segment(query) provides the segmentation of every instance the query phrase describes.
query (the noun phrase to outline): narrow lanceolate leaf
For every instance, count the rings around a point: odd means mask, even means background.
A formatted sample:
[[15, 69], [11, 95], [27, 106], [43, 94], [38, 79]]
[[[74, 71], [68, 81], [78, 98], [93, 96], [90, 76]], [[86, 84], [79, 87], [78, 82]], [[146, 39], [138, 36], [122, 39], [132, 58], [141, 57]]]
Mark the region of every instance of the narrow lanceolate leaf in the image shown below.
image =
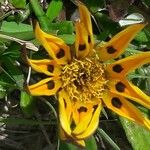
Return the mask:
[[32, 96], [23, 91], [21, 92], [20, 105], [20, 106], [22, 110], [25, 115], [30, 116], [33, 114], [35, 106], [35, 102]]
[[129, 142], [130, 142], [133, 148], [133, 150], [149, 150], [150, 148], [150, 131], [147, 130], [143, 127], [139, 126], [139, 125], [132, 122], [124, 118], [120, 117], [121, 123], [124, 129]]
[[105, 131], [99, 128], [97, 130], [98, 132], [101, 136], [107, 143], [111, 145], [112, 149], [116, 150], [120, 150], [120, 149], [117, 144], [113, 141]]
[[21, 71], [18, 66], [17, 66], [13, 60], [7, 57], [4, 57], [0, 59], [3, 61], [3, 66], [5, 69], [2, 68], [4, 73], [10, 78], [7, 78], [12, 80], [10, 81], [12, 81], [16, 84], [19, 89], [23, 89], [24, 79], [24, 77]]

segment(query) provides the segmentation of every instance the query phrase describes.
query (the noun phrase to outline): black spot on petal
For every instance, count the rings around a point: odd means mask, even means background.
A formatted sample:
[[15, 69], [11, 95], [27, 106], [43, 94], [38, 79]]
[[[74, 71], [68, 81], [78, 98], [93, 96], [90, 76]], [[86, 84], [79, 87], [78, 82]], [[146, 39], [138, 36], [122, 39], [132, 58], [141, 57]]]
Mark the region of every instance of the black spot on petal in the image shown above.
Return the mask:
[[120, 73], [123, 69], [123, 67], [121, 65], [117, 64], [116, 65], [112, 67], [113, 71], [117, 73]]
[[120, 107], [121, 109], [122, 103], [118, 97], [113, 97], [111, 101], [112, 105], [117, 108], [119, 109]]
[[91, 43], [91, 38], [88, 34], [88, 43]]
[[117, 51], [113, 46], [109, 46], [106, 48], [108, 53], [111, 54], [115, 53]]
[[80, 51], [84, 51], [86, 49], [86, 45], [84, 44], [79, 44], [79, 49]]
[[65, 108], [67, 107], [67, 103], [66, 103], [65, 99], [63, 99]]
[[48, 87], [48, 89], [53, 89], [55, 86], [55, 84], [53, 80], [52, 80], [47, 83]]
[[124, 92], [126, 87], [122, 82], [118, 82], [115, 86], [116, 90], [119, 92]]
[[47, 68], [49, 72], [53, 73], [54, 70], [54, 66], [52, 65], [48, 65]]
[[60, 49], [58, 53], [56, 55], [57, 58], [59, 59], [65, 56], [65, 51], [62, 49]]
[[95, 111], [97, 109], [98, 105], [95, 105], [93, 107]]
[[93, 113], [95, 113], [96, 109], [97, 109], [98, 105], [94, 105], [93, 107], [94, 109]]
[[87, 108], [82, 106], [78, 109], [79, 114], [80, 113], [83, 112], [87, 112]]
[[60, 92], [62, 89], [62, 87], [60, 87], [57, 92]]

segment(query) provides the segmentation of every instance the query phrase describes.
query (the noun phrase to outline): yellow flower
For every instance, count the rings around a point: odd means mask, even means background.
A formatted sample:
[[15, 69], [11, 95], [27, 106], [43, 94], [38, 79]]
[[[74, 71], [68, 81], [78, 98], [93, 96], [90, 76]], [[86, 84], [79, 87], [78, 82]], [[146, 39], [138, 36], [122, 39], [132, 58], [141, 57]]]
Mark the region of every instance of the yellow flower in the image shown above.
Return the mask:
[[41, 43], [50, 56], [50, 59], [34, 60], [27, 58], [30, 65], [35, 71], [45, 74], [48, 77], [35, 84], [28, 86], [30, 93], [35, 96], [46, 95], [48, 96], [56, 94], [59, 104], [60, 135], [62, 139], [74, 142], [79, 145], [85, 146], [84, 139], [90, 136], [96, 129], [99, 123], [99, 118], [102, 107], [104, 106], [110, 109], [116, 113], [140, 124], [150, 129], [150, 121], [142, 115], [142, 113], [129, 101], [134, 101], [150, 109], [150, 97], [143, 93], [141, 90], [126, 79], [127, 74], [134, 69], [146, 63], [150, 62], [150, 52], [142, 52], [132, 56], [110, 63], [106, 60], [111, 60], [116, 58], [125, 51], [128, 45], [135, 36], [146, 24], [136, 24], [128, 27], [115, 36], [107, 43], [94, 46], [94, 42], [90, 14], [87, 8], [83, 4], [79, 4], [80, 19], [75, 24], [76, 35], [74, 48], [67, 46], [62, 39], [44, 32], [40, 29], [39, 25], [36, 26], [35, 33], [36, 37]]

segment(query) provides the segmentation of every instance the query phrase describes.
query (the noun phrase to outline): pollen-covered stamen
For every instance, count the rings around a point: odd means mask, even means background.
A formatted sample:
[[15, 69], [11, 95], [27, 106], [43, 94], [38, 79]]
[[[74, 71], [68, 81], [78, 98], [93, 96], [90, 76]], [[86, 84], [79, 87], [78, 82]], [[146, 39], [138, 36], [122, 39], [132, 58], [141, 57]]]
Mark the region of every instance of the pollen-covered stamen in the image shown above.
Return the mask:
[[80, 100], [84, 102], [89, 100], [93, 98], [93, 97], [100, 98], [104, 89], [105, 85], [107, 81], [105, 77], [105, 73], [103, 68], [103, 64], [97, 59], [92, 57], [93, 58], [86, 58], [82, 60], [73, 59], [71, 64], [68, 64], [63, 67], [62, 71], [62, 75], [61, 75], [63, 83], [63, 88], [68, 92], [69, 96], [72, 100]]

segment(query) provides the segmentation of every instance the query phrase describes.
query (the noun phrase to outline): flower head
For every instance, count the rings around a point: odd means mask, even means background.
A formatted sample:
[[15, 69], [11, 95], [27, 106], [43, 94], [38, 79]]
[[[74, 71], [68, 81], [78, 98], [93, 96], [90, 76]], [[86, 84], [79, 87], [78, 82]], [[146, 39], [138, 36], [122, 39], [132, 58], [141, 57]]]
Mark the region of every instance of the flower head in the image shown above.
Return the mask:
[[61, 134], [61, 139], [73, 141], [79, 145], [85, 146], [84, 139], [90, 136], [96, 129], [99, 123], [99, 118], [101, 110], [103, 106], [107, 107], [116, 113], [120, 115], [136, 122], [150, 129], [150, 121], [146, 118], [140, 112], [130, 101], [134, 101], [150, 109], [150, 98], [145, 94], [141, 90], [126, 79], [126, 75], [132, 70], [146, 63], [150, 62], [150, 52], [144, 52], [110, 63], [106, 62], [109, 60], [114, 59], [124, 52], [128, 45], [135, 36], [146, 24], [136, 24], [128, 27], [115, 36], [107, 43], [94, 46], [94, 41], [91, 20], [89, 11], [83, 4], [79, 4], [80, 19], [75, 24], [76, 35], [74, 49], [67, 46], [63, 40], [55, 36], [46, 33], [40, 29], [39, 25], [36, 26], [35, 33], [36, 37], [44, 47], [51, 59], [33, 60], [28, 58], [28, 62], [35, 71], [45, 74], [48, 77], [35, 84], [28, 86], [30, 93], [37, 96], [44, 95], [50, 96], [56, 94], [59, 104], [60, 135]]

